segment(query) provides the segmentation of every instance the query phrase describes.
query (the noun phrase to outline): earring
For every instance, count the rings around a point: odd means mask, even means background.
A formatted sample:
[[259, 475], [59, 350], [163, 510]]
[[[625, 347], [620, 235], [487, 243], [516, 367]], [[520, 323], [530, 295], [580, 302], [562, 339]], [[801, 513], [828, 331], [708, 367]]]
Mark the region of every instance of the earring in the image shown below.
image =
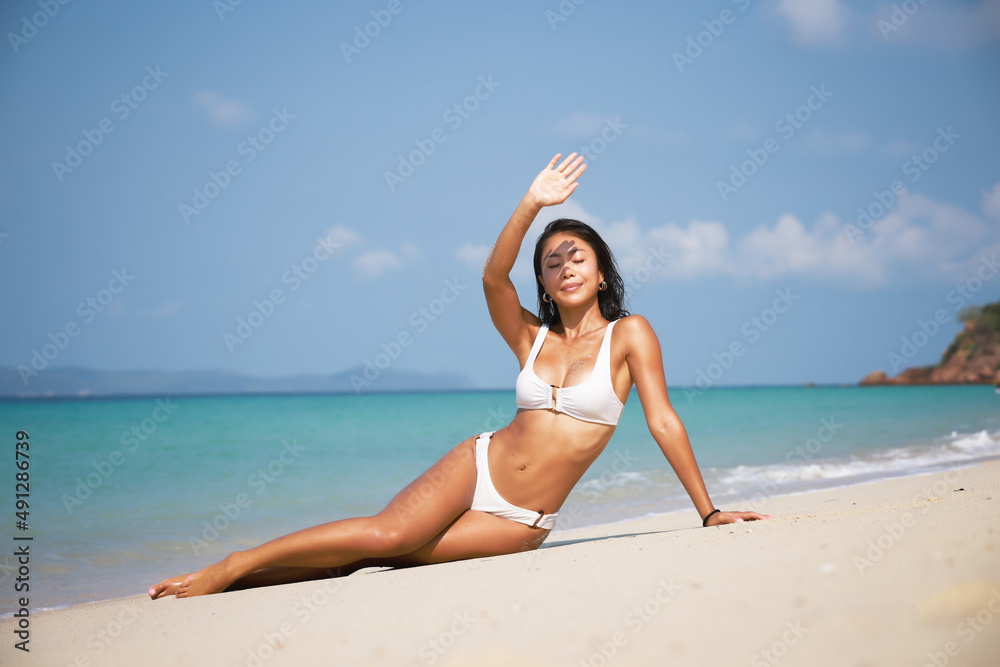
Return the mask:
[[602, 280], [600, 284], [599, 285], [599, 291], [605, 291], [608, 287], [607, 282]]
[[553, 301], [552, 297], [546, 292], [543, 292], [542, 299], [547, 303], [549, 303]]

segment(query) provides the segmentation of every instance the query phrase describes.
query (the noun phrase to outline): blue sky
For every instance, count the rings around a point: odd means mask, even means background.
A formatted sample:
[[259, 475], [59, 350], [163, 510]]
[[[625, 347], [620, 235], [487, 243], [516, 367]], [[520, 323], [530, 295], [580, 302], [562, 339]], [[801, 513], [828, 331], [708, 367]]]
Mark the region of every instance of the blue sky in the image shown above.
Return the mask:
[[529, 232], [512, 276], [525, 307], [536, 308], [530, 260], [535, 239], [546, 221], [573, 215], [597, 227], [614, 249], [630, 290], [630, 311], [645, 315], [660, 336], [669, 386], [684, 386], [713, 369], [712, 384], [852, 383], [902, 354], [908, 364], [934, 364], [960, 326], [954, 318], [960, 305], [1000, 299], [995, 259], [1000, 251], [1000, 1], [903, 3], [786, 0], [691, 3], [505, 2], [212, 3], [39, 2], [5, 2], [0, 14], [5, 43], [0, 52], [0, 162], [0, 366], [30, 366], [33, 354], [48, 345], [47, 368], [76, 364], [106, 370], [222, 369], [266, 376], [338, 372], [370, 361], [403, 336], [393, 369], [466, 373], [480, 388], [512, 388], [518, 363], [490, 322], [479, 280], [484, 258], [531, 180], [555, 153], [586, 149], [589, 165], [576, 192], [560, 210], [545, 209]]

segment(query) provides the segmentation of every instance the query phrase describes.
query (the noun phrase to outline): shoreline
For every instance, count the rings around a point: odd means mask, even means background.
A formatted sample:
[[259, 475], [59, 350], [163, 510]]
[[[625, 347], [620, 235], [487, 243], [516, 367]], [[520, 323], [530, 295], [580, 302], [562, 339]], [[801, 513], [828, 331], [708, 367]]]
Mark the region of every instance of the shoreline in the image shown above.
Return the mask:
[[[970, 461], [949, 461], [930, 465], [922, 469], [893, 472], [870, 478], [853, 481], [847, 483], [782, 491], [764, 495], [764, 501], [771, 499], [785, 499], [797, 496], [881, 483], [897, 479], [933, 475], [948, 471], [968, 468], [987, 462], [1000, 460], [1000, 454]], [[640, 515], [611, 521], [560, 528], [558, 523], [541, 548], [566, 535], [571, 536], [576, 533], [586, 535], [594, 531], [601, 533], [637, 522], [663, 520], [689, 512], [693, 515], [691, 528], [699, 527], [696, 513], [688, 498], [687, 507]], [[118, 596], [78, 602], [69, 602], [31, 610], [32, 613], [47, 613], [98, 604], [133, 599], [135, 595]], [[748, 497], [740, 496], [724, 501], [721, 509], [736, 511], [756, 511], [767, 513], [759, 501], [754, 500], [759, 494]], [[0, 622], [13, 618], [14, 611], [0, 614]], [[817, 482], [828, 482], [830, 479], [818, 479]]]
[[[937, 655], [961, 654], [960, 664], [987, 665], [1000, 647], [1000, 534], [1000, 460], [992, 459], [947, 470], [768, 497], [760, 511], [776, 515], [776, 519], [707, 528], [693, 525], [684, 511], [556, 532], [536, 551], [403, 569], [369, 568], [341, 578], [233, 592], [187, 600], [150, 600], [144, 594], [31, 613], [32, 664], [328, 664], [331, 654], [344, 664], [464, 665], [597, 665], [610, 654], [616, 664], [659, 664], [668, 657], [676, 664], [772, 664], [765, 656], [789, 655], [788, 664], [923, 665]], [[0, 647], [0, 662], [13, 661], [12, 640]], [[0, 632], [10, 639], [14, 619], [0, 619]], [[717, 641], [722, 627], [727, 641]]]

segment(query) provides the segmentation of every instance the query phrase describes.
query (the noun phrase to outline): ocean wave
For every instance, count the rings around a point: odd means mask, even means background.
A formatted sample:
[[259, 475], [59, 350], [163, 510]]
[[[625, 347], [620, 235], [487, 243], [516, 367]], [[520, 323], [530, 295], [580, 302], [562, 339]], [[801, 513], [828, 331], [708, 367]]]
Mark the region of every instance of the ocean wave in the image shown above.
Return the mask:
[[[797, 491], [935, 470], [949, 465], [964, 464], [1000, 455], [1000, 431], [994, 433], [985, 430], [973, 433], [952, 432], [933, 441], [906, 446], [853, 454], [839, 458], [818, 458], [797, 463], [784, 462], [756, 465], [742, 465], [704, 469], [703, 474], [707, 485], [714, 495], [725, 497], [747, 496], [763, 491], [766, 495]], [[658, 504], [683, 506], [688, 501], [677, 478], [667, 470], [609, 472], [580, 484], [571, 494], [572, 501], [585, 504], [595, 509], [629, 506], [655, 497]]]
[[581, 484], [577, 488], [584, 493], [602, 493], [610, 489], [617, 488], [623, 488], [637, 486], [649, 486], [655, 483], [647, 474], [640, 472], [616, 472], [618, 473], [605, 474], [598, 478], [589, 480]]
[[874, 452], [867, 455], [853, 455], [846, 459], [819, 459], [799, 464], [780, 463], [756, 466], [742, 465], [719, 471], [716, 481], [722, 484], [737, 485], [761, 485], [868, 477], [915, 472], [952, 463], [963, 463], [1000, 455], [1000, 432], [992, 434], [985, 430], [972, 434], [960, 434], [956, 432], [939, 440], [938, 444], [928, 444], [900, 447]]

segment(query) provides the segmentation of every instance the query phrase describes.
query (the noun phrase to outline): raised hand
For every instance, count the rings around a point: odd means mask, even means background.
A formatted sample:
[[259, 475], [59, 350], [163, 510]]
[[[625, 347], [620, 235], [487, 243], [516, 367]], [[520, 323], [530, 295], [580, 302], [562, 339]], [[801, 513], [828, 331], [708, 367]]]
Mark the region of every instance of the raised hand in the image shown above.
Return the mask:
[[534, 180], [529, 189], [529, 195], [541, 206], [548, 206], [560, 204], [565, 201], [576, 188], [578, 184], [577, 179], [586, 169], [583, 156], [578, 156], [574, 151], [561, 164], [555, 166], [562, 154], [557, 154]]

